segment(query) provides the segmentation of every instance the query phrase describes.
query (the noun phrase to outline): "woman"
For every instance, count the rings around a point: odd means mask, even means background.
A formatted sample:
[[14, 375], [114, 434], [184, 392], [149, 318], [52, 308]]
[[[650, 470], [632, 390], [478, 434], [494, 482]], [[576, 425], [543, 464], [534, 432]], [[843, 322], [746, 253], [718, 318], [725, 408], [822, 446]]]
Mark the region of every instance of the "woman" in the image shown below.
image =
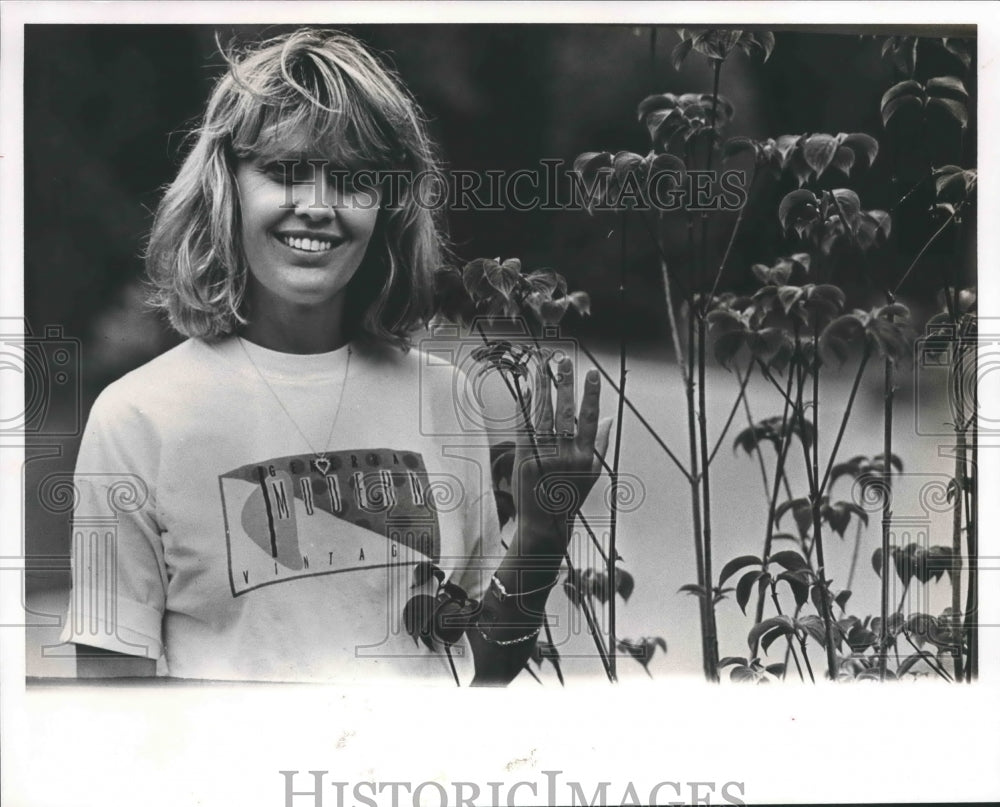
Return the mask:
[[[77, 461], [73, 593], [63, 639], [77, 643], [79, 675], [153, 675], [231, 680], [452, 681], [507, 684], [522, 668], [534, 645], [548, 593], [557, 579], [572, 515], [545, 501], [546, 483], [558, 476], [576, 487], [581, 502], [596, 478], [595, 450], [605, 452], [609, 423], [598, 424], [599, 378], [589, 373], [577, 417], [571, 362], [559, 364], [553, 409], [546, 374], [539, 375], [536, 408], [542, 450], [518, 447], [517, 530], [507, 549], [500, 542], [485, 434], [464, 434], [456, 412], [456, 370], [411, 347], [411, 333], [431, 315], [432, 272], [440, 263], [441, 235], [422, 180], [439, 173], [417, 107], [393, 75], [356, 41], [342, 34], [304, 29], [260, 44], [235, 58], [214, 89], [193, 146], [157, 210], [146, 258], [157, 302], [187, 341], [109, 386], [94, 404]], [[414, 642], [403, 615], [412, 595], [446, 593], [455, 598], [450, 626], [437, 622], [426, 646]]]

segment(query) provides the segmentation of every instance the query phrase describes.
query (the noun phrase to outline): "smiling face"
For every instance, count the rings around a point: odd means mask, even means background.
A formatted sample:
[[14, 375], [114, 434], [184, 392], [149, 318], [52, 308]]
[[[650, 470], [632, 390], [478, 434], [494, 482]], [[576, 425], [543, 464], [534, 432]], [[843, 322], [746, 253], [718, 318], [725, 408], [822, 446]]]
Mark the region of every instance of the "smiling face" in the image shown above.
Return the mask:
[[[358, 188], [338, 177], [342, 171], [311, 156], [312, 165], [301, 154], [270, 154], [237, 160], [235, 175], [241, 214], [241, 241], [249, 272], [248, 283], [251, 317], [286, 318], [297, 313], [341, 315], [345, 288], [362, 263], [378, 219], [380, 194], [377, 188]], [[299, 184], [291, 183], [294, 162], [294, 178]]]

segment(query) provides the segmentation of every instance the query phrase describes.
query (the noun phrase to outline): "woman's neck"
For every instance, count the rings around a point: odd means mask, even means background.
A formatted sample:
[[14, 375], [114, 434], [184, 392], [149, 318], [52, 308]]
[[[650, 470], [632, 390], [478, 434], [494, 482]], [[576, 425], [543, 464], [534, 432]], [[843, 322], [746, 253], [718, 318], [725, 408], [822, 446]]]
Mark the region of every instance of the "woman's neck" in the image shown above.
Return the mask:
[[248, 323], [239, 330], [239, 335], [256, 344], [274, 351], [298, 354], [311, 354], [328, 352], [338, 349], [348, 342], [342, 326], [342, 303], [333, 309], [325, 307], [319, 310], [311, 307], [289, 306], [289, 310], [276, 311], [271, 307], [263, 307], [258, 311], [251, 309]]

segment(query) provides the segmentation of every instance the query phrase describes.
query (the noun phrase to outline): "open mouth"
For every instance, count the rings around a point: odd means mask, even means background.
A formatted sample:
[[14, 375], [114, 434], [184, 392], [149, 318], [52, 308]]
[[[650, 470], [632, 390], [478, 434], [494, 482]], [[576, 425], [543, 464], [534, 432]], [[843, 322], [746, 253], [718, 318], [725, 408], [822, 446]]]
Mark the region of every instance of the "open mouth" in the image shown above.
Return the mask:
[[343, 242], [343, 239], [316, 238], [301, 237], [289, 235], [276, 235], [277, 240], [289, 247], [300, 252], [314, 254], [329, 252]]

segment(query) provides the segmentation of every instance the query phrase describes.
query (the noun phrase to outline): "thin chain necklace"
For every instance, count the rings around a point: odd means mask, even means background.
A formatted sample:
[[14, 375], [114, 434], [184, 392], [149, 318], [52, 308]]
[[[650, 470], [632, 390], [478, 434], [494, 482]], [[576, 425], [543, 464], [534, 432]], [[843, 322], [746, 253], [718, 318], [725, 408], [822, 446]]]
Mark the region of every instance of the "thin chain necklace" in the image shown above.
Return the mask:
[[249, 362], [272, 395], [288, 419], [298, 432], [314, 456], [313, 465], [325, 476], [331, 465], [328, 455], [333, 434], [342, 406], [352, 355], [352, 347], [348, 345], [347, 359], [337, 402], [330, 428], [322, 451], [317, 451], [267, 379], [261, 371], [247, 349], [242, 338], [237, 335], [237, 340]]

